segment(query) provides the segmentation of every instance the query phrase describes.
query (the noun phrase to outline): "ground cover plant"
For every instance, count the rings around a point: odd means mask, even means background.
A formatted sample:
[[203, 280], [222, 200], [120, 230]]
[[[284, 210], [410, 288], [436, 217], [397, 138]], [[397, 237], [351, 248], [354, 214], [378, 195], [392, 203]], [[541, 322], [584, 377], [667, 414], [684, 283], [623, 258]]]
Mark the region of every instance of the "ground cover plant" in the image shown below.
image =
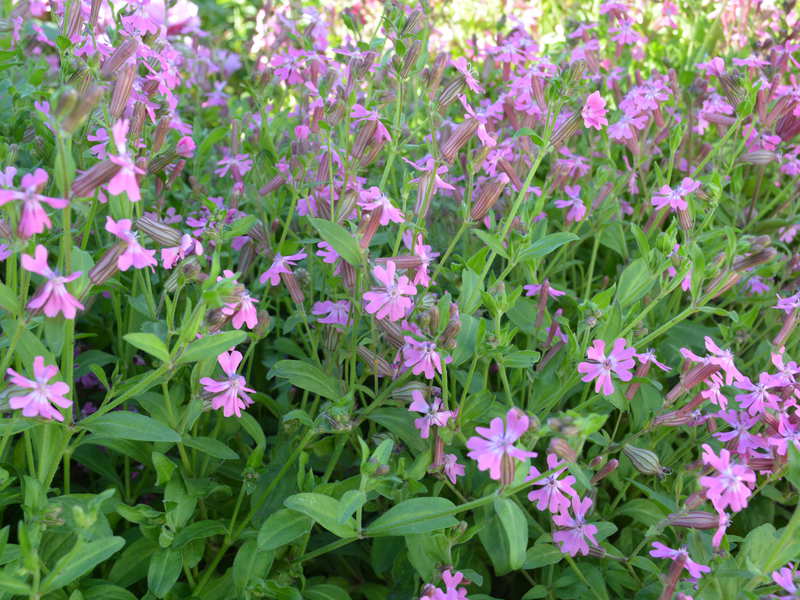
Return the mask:
[[0, 4], [0, 472], [0, 598], [83, 599], [269, 598], [282, 600], [595, 598], [680, 599], [799, 598], [800, 523], [799, 206], [800, 143], [799, 16], [794, 1], [660, 2], [326, 2], [6, 0]]

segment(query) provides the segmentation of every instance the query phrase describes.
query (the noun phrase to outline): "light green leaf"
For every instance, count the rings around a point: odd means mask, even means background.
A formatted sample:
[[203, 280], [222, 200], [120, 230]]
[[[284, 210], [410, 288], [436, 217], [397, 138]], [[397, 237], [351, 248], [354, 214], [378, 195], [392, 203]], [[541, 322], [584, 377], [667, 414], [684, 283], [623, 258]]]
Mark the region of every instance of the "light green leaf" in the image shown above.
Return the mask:
[[568, 232], [559, 232], [546, 235], [532, 242], [529, 246], [522, 250], [518, 256], [518, 260], [522, 260], [530, 258], [540, 258], [545, 256], [567, 243], [580, 239], [576, 234]]
[[283, 360], [276, 363], [269, 372], [271, 377], [279, 377], [288, 380], [292, 385], [329, 399], [336, 400], [340, 399], [343, 395], [336, 380], [327, 375], [320, 369], [314, 365], [304, 361], [294, 360]]
[[508, 565], [511, 570], [519, 570], [525, 563], [528, 537], [528, 523], [522, 510], [512, 499], [499, 497], [494, 499], [494, 507], [508, 542]]
[[283, 504], [288, 508], [311, 517], [314, 521], [335, 535], [341, 538], [357, 537], [356, 523], [354, 519], [350, 518], [343, 524], [339, 522], [340, 508], [339, 502], [330, 496], [314, 493], [301, 493], [288, 497]]
[[259, 550], [266, 551], [274, 550], [290, 543], [309, 532], [313, 524], [313, 519], [305, 514], [286, 509], [280, 509], [269, 516], [262, 525], [258, 534], [257, 543]]
[[215, 458], [223, 460], [235, 460], [239, 458], [238, 454], [228, 446], [222, 442], [213, 438], [201, 436], [195, 437], [183, 436], [183, 444], [187, 446], [198, 450]]
[[655, 283], [656, 279], [650, 271], [645, 259], [638, 258], [624, 269], [617, 283], [616, 299], [623, 308], [628, 307], [643, 297], [652, 287]]
[[149, 564], [147, 578], [149, 591], [158, 598], [164, 598], [176, 583], [180, 575], [182, 568], [182, 557], [180, 552], [172, 549], [161, 549], [153, 554]]
[[180, 442], [181, 438], [175, 431], [158, 421], [145, 415], [124, 411], [114, 411], [97, 417], [91, 416], [81, 422], [82, 426], [92, 432], [107, 438], [157, 442]]
[[125, 540], [121, 537], [114, 536], [99, 539], [89, 542], [79, 539], [73, 548], [66, 554], [59, 559], [41, 584], [40, 593], [44, 594], [62, 588], [88, 572], [117, 552], [125, 545]]
[[171, 548], [178, 549], [192, 541], [225, 534], [227, 529], [221, 522], [213, 520], [205, 520], [192, 523], [178, 531], [173, 540]]
[[6, 285], [0, 282], [0, 308], [5, 310], [14, 315], [18, 314], [19, 310], [19, 300], [16, 294]]
[[122, 337], [126, 342], [158, 359], [162, 362], [169, 362], [169, 352], [163, 341], [155, 335], [151, 333], [129, 333]]
[[455, 508], [455, 504], [444, 498], [436, 497], [411, 498], [398, 504], [373, 521], [364, 532], [371, 537], [386, 536], [399, 536], [424, 533], [458, 525], [458, 520], [451, 514], [443, 514]]
[[334, 222], [328, 220], [309, 217], [309, 220], [323, 239], [326, 242], [340, 255], [342, 259], [354, 266], [360, 265], [363, 261], [363, 254], [359, 245], [353, 235], [340, 225]]
[[319, 585], [310, 586], [303, 591], [304, 598], [308, 600], [351, 600], [350, 595], [341, 587], [331, 584], [317, 584]]
[[224, 332], [212, 335], [208, 335], [198, 340], [192, 341], [178, 359], [179, 364], [198, 361], [207, 358], [215, 358], [220, 354], [241, 343], [245, 340], [247, 336], [245, 332], [236, 330]]

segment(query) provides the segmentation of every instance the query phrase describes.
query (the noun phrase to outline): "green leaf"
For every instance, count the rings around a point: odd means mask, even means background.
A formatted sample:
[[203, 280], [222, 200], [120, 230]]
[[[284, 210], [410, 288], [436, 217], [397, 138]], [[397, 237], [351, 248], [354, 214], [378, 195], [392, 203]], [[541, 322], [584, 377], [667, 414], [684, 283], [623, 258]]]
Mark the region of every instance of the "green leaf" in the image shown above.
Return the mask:
[[539, 543], [538, 541], [535, 545], [528, 549], [523, 567], [526, 570], [531, 570], [557, 563], [564, 558], [564, 554], [555, 546], [549, 543]]
[[194, 437], [184, 436], [182, 440], [184, 445], [198, 450], [215, 458], [223, 460], [235, 460], [239, 458], [238, 454], [228, 446], [222, 442], [213, 438], [200, 436]]
[[508, 254], [498, 237], [486, 231], [479, 229], [474, 229], [473, 231], [484, 243], [488, 247], [498, 255], [508, 260]]
[[341, 538], [357, 537], [356, 523], [354, 519], [350, 518], [343, 524], [339, 522], [340, 506], [338, 501], [332, 497], [316, 493], [301, 493], [288, 497], [283, 504], [288, 508], [306, 515], [335, 535]]
[[126, 342], [158, 359], [162, 362], [169, 362], [169, 352], [163, 341], [155, 335], [151, 333], [129, 333], [122, 337]]
[[212, 335], [208, 335], [198, 340], [192, 341], [178, 359], [178, 364], [183, 364], [189, 362], [195, 362], [207, 358], [215, 358], [220, 354], [241, 343], [245, 340], [247, 336], [245, 332], [236, 330], [224, 332]]
[[181, 438], [175, 431], [153, 418], [140, 414], [124, 411], [114, 411], [97, 417], [91, 416], [81, 422], [82, 426], [92, 432], [107, 438], [157, 442], [180, 442]]
[[227, 531], [225, 526], [221, 522], [213, 520], [206, 520], [193, 523], [177, 532], [170, 547], [176, 550], [194, 540], [203, 539], [217, 535], [224, 535]]
[[800, 493], [800, 451], [796, 447], [794, 443], [787, 444], [788, 454], [787, 453], [788, 462], [788, 468], [786, 472], [786, 478]]
[[305, 514], [286, 509], [279, 509], [268, 517], [262, 525], [258, 533], [257, 544], [259, 550], [266, 551], [274, 550], [290, 543], [309, 532], [313, 524], [313, 519]]
[[181, 573], [183, 563], [181, 553], [172, 549], [162, 549], [155, 552], [150, 561], [147, 574], [148, 587], [151, 593], [158, 598], [164, 598], [176, 583]]
[[19, 300], [16, 294], [6, 285], [0, 282], [0, 307], [12, 314], [17, 315], [19, 311]]
[[506, 368], [530, 368], [538, 361], [541, 356], [539, 352], [532, 350], [523, 350], [519, 351], [514, 351], [500, 356], [500, 361]]
[[618, 281], [617, 286], [616, 299], [623, 308], [628, 307], [640, 299], [649, 291], [656, 281], [649, 269], [646, 260], [642, 258], [638, 258], [624, 269]]
[[319, 233], [322, 238], [326, 242], [340, 255], [342, 259], [354, 266], [359, 266], [363, 261], [363, 254], [359, 244], [350, 232], [340, 225], [334, 222], [328, 220], [309, 217], [311, 223]]
[[251, 581], [258, 578], [265, 578], [270, 571], [276, 553], [262, 551], [257, 548], [256, 540], [250, 538], [241, 547], [237, 553], [233, 563], [233, 580], [237, 593], [237, 597], [244, 597], [243, 593]]
[[136, 596], [124, 588], [119, 586], [108, 583], [100, 583], [83, 590], [83, 596], [85, 600], [137, 600]]
[[269, 376], [286, 379], [294, 386], [332, 400], [339, 400], [343, 395], [337, 381], [327, 375], [320, 369], [314, 365], [304, 361], [296, 360], [283, 360], [276, 363], [270, 371]]
[[164, 486], [171, 478], [173, 473], [177, 467], [176, 464], [165, 455], [159, 452], [153, 451], [151, 455], [152, 462], [157, 474], [157, 479], [156, 486]]
[[121, 537], [113, 536], [87, 542], [79, 538], [74, 547], [66, 554], [60, 558], [47, 576], [42, 582], [40, 592], [44, 594], [62, 588], [88, 572], [120, 550], [125, 544], [125, 540]]
[[13, 574], [12, 571], [16, 571], [16, 569], [8, 568], [0, 572], [0, 591], [13, 595], [31, 597], [33, 590], [29, 584], [23, 579]]
[[426, 449], [425, 441], [419, 437], [419, 433], [414, 426], [410, 414], [406, 409], [390, 407], [375, 410], [367, 416], [368, 419], [375, 422], [384, 427], [397, 436], [412, 450], [417, 454], [422, 452]]
[[481, 296], [483, 289], [483, 282], [479, 275], [470, 269], [466, 268], [461, 272], [462, 282], [458, 304], [462, 317], [465, 315], [471, 315], [480, 306]]
[[350, 595], [342, 588], [332, 584], [319, 584], [305, 588], [303, 595], [306, 600], [351, 600]]
[[365, 533], [371, 537], [386, 536], [400, 536], [424, 533], [458, 525], [458, 520], [451, 514], [442, 514], [452, 510], [456, 507], [452, 502], [444, 498], [436, 497], [421, 497], [403, 501], [393, 507], [372, 522], [366, 529]]
[[339, 517], [339, 522], [344, 523], [360, 508], [367, 502], [367, 497], [364, 491], [360, 490], [349, 490], [343, 494], [340, 503], [341, 513]]
[[558, 233], [549, 234], [537, 239], [519, 253], [518, 260], [522, 260], [530, 258], [540, 258], [549, 254], [565, 244], [580, 239], [576, 234], [568, 232], [556, 232]]
[[511, 570], [519, 570], [525, 563], [528, 537], [528, 525], [523, 511], [512, 499], [499, 497], [494, 499], [494, 508], [508, 541], [509, 554], [508, 559], [508, 565]]

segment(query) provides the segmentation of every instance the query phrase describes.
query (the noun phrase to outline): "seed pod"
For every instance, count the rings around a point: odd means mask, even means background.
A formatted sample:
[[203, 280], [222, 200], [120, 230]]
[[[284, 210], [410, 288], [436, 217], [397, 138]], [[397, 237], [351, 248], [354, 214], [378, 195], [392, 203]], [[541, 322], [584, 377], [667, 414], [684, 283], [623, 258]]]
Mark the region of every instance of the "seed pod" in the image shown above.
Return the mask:
[[357, 348], [357, 352], [359, 356], [371, 369], [374, 373], [380, 377], [393, 377], [395, 373], [395, 370], [385, 359], [373, 352], [365, 346], [359, 345]]
[[101, 98], [105, 91], [103, 86], [92, 84], [81, 94], [73, 108], [68, 115], [61, 121], [61, 129], [68, 133], [73, 133], [82, 124]]
[[693, 368], [686, 373], [678, 384], [672, 388], [665, 398], [665, 405], [671, 404], [685, 392], [705, 381], [713, 374], [720, 370], [719, 365], [709, 363], [699, 365]]
[[90, 16], [89, 21], [89, 26], [91, 31], [95, 31], [94, 30], [97, 24], [99, 18], [99, 14], [102, 4], [102, 0], [91, 0]]
[[127, 107], [136, 73], [136, 68], [134, 64], [127, 63], [118, 72], [114, 86], [109, 110], [111, 117], [115, 120], [119, 119]]
[[146, 113], [145, 103], [137, 101], [134, 106], [133, 113], [131, 120], [128, 136], [128, 140], [139, 140], [144, 124]]
[[516, 191], [520, 191], [522, 189], [523, 183], [512, 164], [506, 158], [501, 158], [498, 162], [498, 167], [508, 176], [511, 183]]
[[648, 475], [654, 475], [661, 479], [671, 472], [668, 468], [662, 466], [657, 455], [653, 452], [627, 444], [623, 448], [623, 452], [629, 459], [638, 472]]
[[464, 76], [459, 74], [444, 87], [439, 95], [437, 102], [437, 111], [442, 114], [446, 108], [462, 94], [466, 83]]
[[447, 349], [453, 349], [455, 346], [456, 339], [461, 328], [461, 323], [458, 305], [454, 303], [451, 303], [450, 308], [450, 314], [448, 323], [438, 340], [438, 345]]
[[501, 174], [486, 181], [482, 186], [473, 204], [470, 214], [470, 220], [475, 221], [479, 221], [484, 218], [495, 204], [511, 179], [504, 173]]
[[795, 329], [798, 321], [798, 311], [796, 309], [789, 314], [785, 316], [781, 329], [772, 341], [773, 345], [777, 348], [782, 348]]
[[424, 29], [426, 25], [425, 18], [423, 11], [419, 9], [416, 9], [411, 12], [400, 32], [400, 37], [406, 37], [415, 35]]
[[71, 88], [66, 88], [60, 95], [54, 111], [53, 113], [56, 118], [60, 119], [70, 113], [78, 100], [78, 96], [77, 91]]
[[440, 85], [444, 71], [449, 61], [448, 55], [444, 53], [439, 53], [430, 69], [427, 81], [429, 98], [433, 98], [436, 94]]
[[421, 40], [415, 40], [411, 47], [407, 52], [400, 70], [400, 76], [404, 78], [407, 77], [411, 70], [415, 65], [421, 53], [422, 48], [422, 44]]
[[268, 194], [276, 190], [286, 183], [286, 180], [284, 176], [279, 174], [272, 178], [264, 187], [259, 190], [259, 194], [264, 195]]
[[361, 122], [360, 127], [353, 144], [351, 152], [351, 156], [356, 159], [361, 159], [368, 145], [374, 138], [378, 123], [375, 121], [366, 120]]
[[777, 250], [774, 248], [768, 247], [741, 257], [736, 257], [732, 264], [732, 268], [734, 271], [741, 272], [746, 271], [754, 267], [771, 261], [777, 254]]
[[717, 514], [704, 511], [688, 511], [681, 513], [675, 513], [668, 515], [667, 520], [670, 525], [680, 527], [702, 530], [714, 529], [719, 526], [719, 515]]
[[513, 482], [515, 473], [516, 460], [508, 454], [504, 453], [501, 459], [501, 472], [500, 483], [501, 487], [505, 488]]
[[403, 332], [399, 325], [385, 319], [378, 319], [376, 322], [383, 334], [383, 338], [389, 343], [399, 349], [405, 344]]
[[729, 73], [723, 73], [718, 75], [719, 81], [724, 94], [729, 102], [734, 108], [744, 100], [746, 93], [740, 83], [740, 78], [738, 75]]
[[108, 79], [120, 69], [137, 51], [139, 43], [134, 37], [129, 37], [124, 40], [104, 62], [100, 70], [101, 77]]
[[117, 243], [104, 254], [101, 258], [90, 270], [88, 274], [89, 279], [93, 286], [99, 286], [106, 282], [118, 272], [118, 258], [124, 251], [127, 246], [123, 243]]
[[182, 236], [181, 232], [161, 222], [155, 220], [145, 216], [137, 219], [136, 224], [136, 228], [143, 232], [160, 245], [171, 247], [179, 246], [181, 242]]
[[763, 166], [774, 162], [778, 162], [778, 155], [774, 152], [767, 150], [757, 150], [743, 154], [737, 161], [737, 163], [749, 164]]
[[73, 195], [77, 197], [88, 197], [92, 195], [98, 187], [107, 183], [113, 178], [120, 169], [120, 167], [108, 159], [106, 159], [94, 165], [84, 173], [75, 178], [72, 184], [71, 190]]
[[388, 257], [381, 257], [376, 259], [375, 263], [379, 265], [385, 265], [390, 261], [395, 264], [396, 269], [415, 269], [422, 266], [422, 259], [416, 255], [398, 255], [400, 256]]
[[460, 149], [471, 139], [478, 129], [479, 124], [477, 120], [472, 118], [468, 118], [458, 125], [451, 135], [447, 139], [441, 147], [441, 154], [443, 159], [448, 163], [452, 163]]
[[67, 2], [65, 6], [67, 9], [62, 22], [61, 34], [71, 41], [79, 35], [83, 19], [82, 17], [81, 2], [75, 2], [71, 4]]
[[581, 113], [575, 112], [556, 130], [554, 132], [550, 140], [550, 144], [552, 148], [557, 149], [564, 145], [567, 140], [580, 130], [581, 122]]

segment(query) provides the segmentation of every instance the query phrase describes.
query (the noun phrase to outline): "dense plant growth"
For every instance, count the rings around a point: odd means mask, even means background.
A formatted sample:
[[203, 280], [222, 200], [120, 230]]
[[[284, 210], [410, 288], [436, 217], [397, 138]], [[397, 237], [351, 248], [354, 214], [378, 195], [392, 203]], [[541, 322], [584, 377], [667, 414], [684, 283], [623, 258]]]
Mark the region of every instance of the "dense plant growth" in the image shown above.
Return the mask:
[[5, 0], [0, 9], [0, 322], [0, 510], [0, 599], [269, 598], [282, 600], [615, 598], [664, 599], [799, 598], [800, 510], [799, 253], [800, 87], [797, 83], [800, 18], [793, 2], [381, 2], [335, 3], [204, 1]]

